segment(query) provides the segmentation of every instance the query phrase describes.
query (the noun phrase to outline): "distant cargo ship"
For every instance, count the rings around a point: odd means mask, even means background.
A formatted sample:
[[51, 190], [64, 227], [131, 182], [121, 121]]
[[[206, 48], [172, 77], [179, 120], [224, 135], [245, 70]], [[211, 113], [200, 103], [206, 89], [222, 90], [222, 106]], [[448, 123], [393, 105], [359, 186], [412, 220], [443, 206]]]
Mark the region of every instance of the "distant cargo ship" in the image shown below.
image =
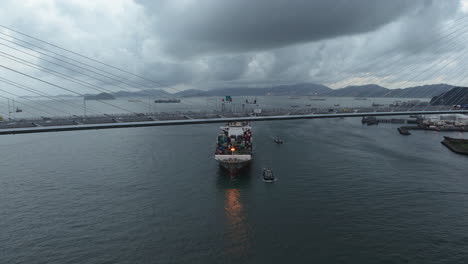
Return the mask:
[[157, 99], [159, 100], [155, 100], [154, 103], [179, 103], [182, 101], [179, 99]]
[[250, 125], [246, 122], [233, 122], [221, 127], [221, 131], [217, 138], [217, 144], [215, 152], [215, 160], [218, 161], [221, 166], [227, 169], [230, 173], [234, 173], [248, 164], [252, 159], [252, 133]]

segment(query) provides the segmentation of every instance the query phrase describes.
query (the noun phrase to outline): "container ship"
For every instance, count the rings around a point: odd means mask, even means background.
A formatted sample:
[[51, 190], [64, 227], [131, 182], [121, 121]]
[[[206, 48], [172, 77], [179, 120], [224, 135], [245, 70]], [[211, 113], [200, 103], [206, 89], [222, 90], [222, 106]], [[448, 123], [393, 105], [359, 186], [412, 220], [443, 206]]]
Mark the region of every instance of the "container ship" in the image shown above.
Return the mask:
[[236, 172], [248, 164], [252, 159], [252, 151], [253, 147], [252, 142], [252, 133], [251, 128], [248, 122], [233, 122], [221, 127], [221, 131], [217, 138], [217, 143], [215, 153], [215, 160], [219, 162], [219, 164], [231, 173], [235, 173]]
[[159, 100], [155, 100], [154, 103], [179, 103], [182, 101], [179, 99], [157, 99]]

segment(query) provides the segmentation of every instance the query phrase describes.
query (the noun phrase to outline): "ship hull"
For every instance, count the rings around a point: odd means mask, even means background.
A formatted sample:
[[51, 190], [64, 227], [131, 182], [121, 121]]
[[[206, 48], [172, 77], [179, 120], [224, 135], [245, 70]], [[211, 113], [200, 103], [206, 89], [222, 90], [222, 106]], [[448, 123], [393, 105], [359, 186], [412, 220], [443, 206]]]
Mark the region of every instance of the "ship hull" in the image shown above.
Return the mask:
[[216, 155], [215, 158], [218, 162], [221, 167], [227, 170], [232, 173], [234, 173], [240, 170], [249, 164], [252, 158], [251, 155]]
[[222, 162], [220, 160], [219, 164], [221, 167], [225, 169], [231, 173], [235, 173], [247, 166], [250, 162], [251, 161], [245, 161], [236, 163]]

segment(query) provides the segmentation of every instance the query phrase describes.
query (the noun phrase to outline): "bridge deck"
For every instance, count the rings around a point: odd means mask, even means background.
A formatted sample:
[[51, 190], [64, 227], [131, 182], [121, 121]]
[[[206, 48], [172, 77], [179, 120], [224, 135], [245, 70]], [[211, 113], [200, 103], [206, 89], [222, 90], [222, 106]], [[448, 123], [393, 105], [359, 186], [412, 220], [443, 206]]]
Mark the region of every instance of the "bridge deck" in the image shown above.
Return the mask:
[[93, 116], [79, 116], [48, 118], [36, 118], [15, 120], [11, 120], [0, 122], [0, 135], [11, 134], [36, 133], [44, 132], [101, 129], [131, 127], [182, 125], [208, 123], [221, 123], [233, 121], [258, 121], [277, 120], [300, 119], [332, 118], [345, 117], [380, 116], [412, 115], [425, 114], [468, 113], [468, 110], [447, 110], [447, 106], [430, 106], [432, 107], [382, 108], [359, 108], [337, 109], [330, 111], [330, 109], [277, 109], [263, 110], [261, 114], [252, 115], [252, 113], [220, 112], [185, 112], [163, 113], [129, 114]]

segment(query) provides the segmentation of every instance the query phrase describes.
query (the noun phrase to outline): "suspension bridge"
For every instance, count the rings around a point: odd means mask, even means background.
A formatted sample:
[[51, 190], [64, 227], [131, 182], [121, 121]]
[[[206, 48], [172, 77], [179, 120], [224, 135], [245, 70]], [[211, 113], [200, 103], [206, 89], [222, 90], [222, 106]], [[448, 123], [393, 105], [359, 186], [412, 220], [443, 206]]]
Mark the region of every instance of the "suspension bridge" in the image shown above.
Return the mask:
[[[221, 123], [237, 121], [265, 121], [375, 116], [420, 115], [457, 113], [466, 114], [468, 110], [454, 109], [450, 106], [440, 106], [428, 105], [424, 106], [374, 107], [308, 107], [296, 109], [287, 108], [263, 109], [259, 112], [247, 111], [199, 110], [164, 112], [135, 112], [111, 101], [101, 100], [97, 101], [122, 113], [118, 114], [104, 113], [73, 101], [61, 99], [46, 91], [54, 90], [77, 96], [85, 97], [86, 93], [111, 93], [117, 90], [129, 92], [156, 89], [173, 92], [182, 92], [172, 85], [165, 84], [114, 66], [2, 25], [0, 25], [0, 74], [0, 81], [5, 87], [0, 87], [0, 98], [8, 100], [20, 97], [19, 91], [47, 99], [40, 101], [25, 98], [21, 103], [24, 111], [29, 113], [28, 118], [9, 118], [0, 122], [0, 135], [118, 128]], [[401, 85], [408, 84], [421, 78], [440, 75], [453, 76], [454, 86], [461, 86], [468, 75], [463, 74], [463, 68], [453, 68], [453, 61], [463, 59], [468, 56], [467, 51], [435, 59], [426, 58], [432, 62], [421, 66], [418, 62], [421, 56], [407, 56], [391, 51], [378, 57], [369, 67], [386, 64], [371, 77], [369, 72], [346, 83], [350, 86], [359, 84], [359, 79], [378, 80], [380, 75], [407, 75]], [[449, 46], [453, 48], [464, 48], [464, 42], [460, 41], [468, 32], [468, 27], [464, 25], [466, 17], [462, 17], [445, 26], [449, 29], [435, 41], [427, 44], [427, 48], [435, 48], [440, 51]], [[4, 103], [0, 102], [0, 114], [7, 117], [10, 113], [10, 105], [7, 112], [1, 110]], [[401, 68], [401, 60], [405, 60], [409, 66]], [[168, 93], [161, 93], [160, 98], [170, 98]], [[185, 99], [184, 104], [190, 108], [190, 99]], [[76, 115], [76, 111], [83, 111], [84, 115]], [[402, 93], [400, 98], [405, 98], [406, 93]]]

